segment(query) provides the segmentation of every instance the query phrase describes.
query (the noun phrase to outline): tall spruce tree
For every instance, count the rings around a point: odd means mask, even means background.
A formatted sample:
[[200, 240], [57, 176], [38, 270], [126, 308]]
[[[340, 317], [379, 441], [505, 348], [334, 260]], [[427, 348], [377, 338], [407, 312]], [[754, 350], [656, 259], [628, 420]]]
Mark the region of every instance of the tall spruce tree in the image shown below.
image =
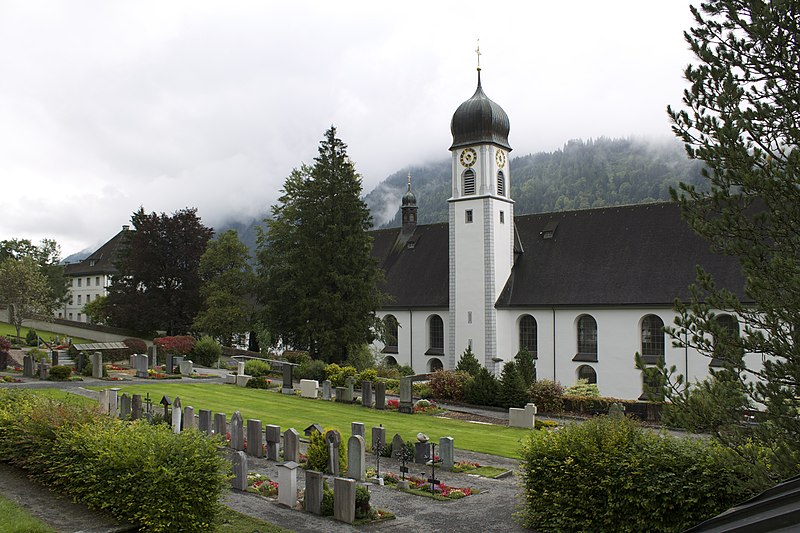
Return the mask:
[[[704, 193], [686, 184], [673, 193], [687, 221], [717, 252], [738, 257], [745, 278], [744, 297], [716, 284], [710, 273], [700, 270], [690, 303], [677, 305], [679, 316], [671, 333], [678, 343], [691, 345], [705, 355], [725, 361], [725, 374], [711, 377], [711, 384], [687, 388], [673, 369], [659, 369], [668, 380], [667, 395], [677, 408], [703, 406], [702, 411], [715, 409], [724, 414], [744, 391], [751, 406], [765, 409], [761, 424], [751, 429], [724, 415], [716, 418], [725, 426], [716, 428], [730, 446], [744, 455], [758, 442], [774, 477], [779, 478], [798, 473], [800, 461], [800, 396], [797, 392], [800, 373], [800, 200], [800, 4], [795, 0], [710, 0], [692, 8], [695, 25], [684, 35], [697, 59], [684, 73], [691, 86], [685, 91], [682, 109], [667, 109], [676, 135], [684, 141], [689, 157], [705, 162], [710, 189]], [[719, 311], [736, 315], [743, 335], [730, 335], [717, 319]], [[728, 386], [730, 393], [719, 392]]]
[[267, 220], [268, 232], [259, 235], [258, 270], [261, 279], [260, 300], [264, 307], [264, 323], [275, 338], [294, 348], [307, 350], [315, 357], [331, 362], [340, 362], [347, 358], [349, 347], [371, 342], [381, 328], [376, 313], [384, 298], [379, 288], [382, 275], [376, 260], [372, 257], [371, 216], [361, 197], [361, 180], [346, 152], [346, 146], [336, 135], [336, 128], [330, 127], [320, 144], [319, 153], [313, 165], [294, 170], [287, 179], [278, 204], [273, 207], [273, 218]]

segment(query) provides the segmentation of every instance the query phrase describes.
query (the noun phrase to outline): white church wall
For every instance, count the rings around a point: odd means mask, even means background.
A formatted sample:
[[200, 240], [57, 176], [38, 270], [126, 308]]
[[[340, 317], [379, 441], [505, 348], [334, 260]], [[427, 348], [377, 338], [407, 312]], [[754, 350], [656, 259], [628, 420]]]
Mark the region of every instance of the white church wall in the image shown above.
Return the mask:
[[[424, 355], [429, 348], [429, 324], [431, 316], [436, 315], [442, 319], [444, 326], [444, 353], [447, 354], [447, 337], [446, 333], [448, 312], [447, 308], [428, 308], [430, 309], [400, 310], [384, 310], [377, 313], [381, 320], [391, 314], [398, 320], [397, 353], [386, 353], [382, 355], [394, 357], [399, 365], [411, 365], [418, 374], [428, 372], [430, 360], [435, 358], [440, 360], [446, 368], [445, 355]], [[380, 352], [385, 348], [384, 344], [377, 341], [373, 343]]]

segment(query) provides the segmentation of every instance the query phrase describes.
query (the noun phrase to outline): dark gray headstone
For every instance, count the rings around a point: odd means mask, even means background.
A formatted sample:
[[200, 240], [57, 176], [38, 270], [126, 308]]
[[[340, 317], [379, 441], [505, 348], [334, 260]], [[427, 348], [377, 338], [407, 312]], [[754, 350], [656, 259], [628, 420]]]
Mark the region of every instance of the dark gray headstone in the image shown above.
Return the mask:
[[59, 364], [59, 352], [56, 350], [52, 350], [51, 353], [51, 358], [52, 366], [58, 366]]
[[248, 486], [247, 482], [248, 466], [248, 460], [246, 455], [243, 451], [239, 451], [233, 454], [233, 471], [234, 475], [232, 479], [232, 484], [234, 490], [245, 491]]
[[413, 414], [413, 400], [412, 396], [413, 386], [413, 380], [409, 377], [402, 377], [400, 380], [400, 385], [399, 412], [406, 414]]
[[282, 389], [282, 393], [287, 394], [294, 394], [293, 383], [293, 365], [289, 364], [282, 364], [282, 374], [283, 378]]
[[143, 409], [142, 396], [139, 394], [133, 394], [131, 402], [131, 420], [137, 420], [141, 418], [143, 413]]
[[284, 461], [290, 461], [299, 462], [299, 449], [300, 439], [299, 432], [293, 428], [289, 428], [283, 433], [284, 441], [283, 440], [284, 448]]
[[231, 436], [230, 445], [232, 449], [239, 451], [244, 450], [244, 436], [243, 419], [241, 413], [237, 409], [232, 416], [231, 421], [231, 426], [230, 430]]
[[225, 413], [215, 413], [214, 416], [214, 433], [220, 436], [225, 437], [227, 433], [227, 419]]
[[336, 387], [335, 390], [336, 395], [335, 400], [337, 402], [345, 402], [346, 391], [346, 387]]
[[355, 480], [336, 477], [334, 480], [334, 519], [351, 524], [355, 521], [355, 507], [356, 485]]
[[306, 511], [317, 515], [321, 515], [321, 508], [323, 493], [323, 473], [311, 470], [307, 470], [306, 473], [305, 492], [304, 497], [304, 507]]
[[76, 371], [78, 374], [82, 374], [84, 370], [86, 364], [86, 360], [85, 356], [83, 352], [79, 352], [77, 356], [76, 365]]
[[212, 411], [204, 409], [200, 409], [199, 412], [199, 419], [198, 430], [206, 434], [210, 434], [212, 427]]
[[35, 376], [34, 363], [34, 357], [26, 354], [23, 358], [23, 376], [31, 378]]
[[166, 365], [165, 372], [168, 374], [173, 374], [174, 368], [174, 358], [172, 354], [167, 352], [166, 357]]
[[185, 406], [182, 419], [183, 429], [186, 430], [195, 429], [195, 419], [194, 408], [191, 406]]
[[130, 418], [132, 413], [132, 402], [130, 397], [125, 393], [123, 393], [119, 401], [120, 407], [120, 411], [119, 415], [121, 419], [125, 420]]
[[386, 445], [386, 429], [383, 427], [372, 427], [372, 436], [371, 447], [374, 449], [383, 449]]
[[261, 420], [253, 419], [248, 419], [247, 424], [247, 454], [258, 458], [263, 457], [263, 439], [262, 424]]
[[430, 454], [430, 444], [427, 442], [418, 442], [414, 444], [414, 462], [418, 464], [424, 464], [432, 458]]
[[351, 377], [347, 377], [345, 382], [346, 394], [346, 401], [353, 402], [354, 398], [354, 389], [355, 379]]
[[332, 384], [330, 380], [324, 380], [322, 383], [322, 399], [325, 400], [330, 400], [331, 398], [331, 386]]
[[365, 455], [365, 442], [363, 436], [353, 434], [348, 440], [348, 477], [360, 481], [364, 481], [365, 477], [366, 464]]
[[280, 457], [280, 441], [281, 437], [280, 426], [274, 425], [265, 425], [265, 435], [267, 454], [267, 459], [273, 461], [278, 461]]
[[360, 435], [363, 439], [366, 435], [365, 424], [360, 422], [351, 422], [351, 435]]
[[386, 406], [386, 383], [383, 381], [377, 381], [375, 384], [375, 409], [384, 410]]
[[395, 434], [392, 441], [392, 448], [391, 452], [393, 457], [398, 457], [398, 454], [404, 449], [405, 443], [401, 435], [399, 434]]
[[373, 403], [373, 386], [371, 381], [362, 381], [362, 405], [365, 407], [371, 408]]

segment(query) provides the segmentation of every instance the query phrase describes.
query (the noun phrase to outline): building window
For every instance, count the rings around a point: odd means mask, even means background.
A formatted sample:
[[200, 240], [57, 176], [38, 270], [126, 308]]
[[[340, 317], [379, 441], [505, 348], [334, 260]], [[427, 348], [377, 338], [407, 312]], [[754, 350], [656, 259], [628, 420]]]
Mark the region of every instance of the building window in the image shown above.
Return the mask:
[[68, 314], [69, 320], [73, 320], [73, 313], [70, 313]]
[[587, 365], [580, 365], [577, 370], [577, 376], [579, 380], [584, 379], [590, 384], [597, 384], [597, 375], [595, 370], [591, 366]]
[[473, 221], [473, 210], [469, 209], [465, 211], [465, 222], [468, 223], [472, 223]]
[[428, 371], [430, 372], [434, 372], [439, 370], [443, 370], [443, 364], [441, 360], [437, 358], [431, 358], [428, 362]]
[[651, 314], [644, 317], [641, 324], [641, 354], [645, 363], [650, 364], [656, 364], [664, 358], [665, 354], [665, 344], [664, 323], [660, 317]]
[[87, 277], [86, 280], [86, 286], [89, 287], [91, 282], [91, 278]]
[[577, 325], [577, 344], [578, 352], [573, 361], [597, 362], [597, 324], [594, 318], [589, 315], [581, 315], [578, 320]]
[[86, 301], [86, 303], [90, 303], [91, 299], [91, 295], [89, 294], [87, 294]]
[[82, 286], [82, 278], [78, 278], [77, 281], [77, 286], [80, 287]]
[[100, 276], [96, 276], [95, 279], [95, 286], [100, 286]]
[[497, 172], [497, 194], [500, 196], [505, 196], [505, 183], [504, 174], [502, 170]]
[[385, 346], [383, 350], [384, 353], [398, 353], [398, 331], [399, 325], [396, 317], [390, 314], [384, 318], [385, 330]]
[[77, 321], [79, 321], [79, 323], [82, 319], [81, 313], [77, 313]]
[[537, 358], [538, 331], [536, 320], [530, 315], [527, 314], [522, 316], [519, 322], [519, 350], [526, 350], [536, 358]]
[[391, 356], [386, 356], [384, 360], [386, 365], [389, 366], [398, 366], [398, 363], [395, 357]]
[[82, 304], [82, 295], [78, 295], [77, 298], [78, 298], [77, 302], [79, 306], [80, 305]]
[[740, 333], [739, 324], [736, 318], [728, 314], [722, 314], [715, 317], [717, 329], [713, 337], [714, 349], [712, 360], [709, 365], [713, 367], [722, 367], [726, 358], [732, 355], [736, 352], [742, 353], [739, 336]]
[[475, 171], [471, 169], [466, 169], [463, 174], [463, 195], [474, 195], [476, 192], [476, 176]]
[[425, 355], [444, 355], [444, 327], [442, 318], [438, 315], [431, 315], [428, 321], [429, 339], [429, 347]]
[[500, 211], [499, 213], [500, 217], [500, 223], [503, 224], [504, 224], [504, 211]]

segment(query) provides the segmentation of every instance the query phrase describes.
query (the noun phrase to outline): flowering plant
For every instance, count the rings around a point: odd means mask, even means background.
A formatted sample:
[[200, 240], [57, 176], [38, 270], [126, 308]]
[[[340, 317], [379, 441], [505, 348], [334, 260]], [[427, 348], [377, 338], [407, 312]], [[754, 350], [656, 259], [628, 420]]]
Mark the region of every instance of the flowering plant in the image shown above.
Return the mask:
[[267, 477], [257, 473], [248, 473], [248, 487], [247, 491], [259, 494], [268, 497], [273, 497], [277, 496], [279, 483], [271, 480]]
[[454, 464], [452, 471], [455, 472], [462, 472], [476, 469], [482, 466], [477, 462], [463, 461], [459, 461]]
[[399, 400], [397, 399], [391, 399], [387, 401], [387, 407], [390, 409], [399, 409]]

